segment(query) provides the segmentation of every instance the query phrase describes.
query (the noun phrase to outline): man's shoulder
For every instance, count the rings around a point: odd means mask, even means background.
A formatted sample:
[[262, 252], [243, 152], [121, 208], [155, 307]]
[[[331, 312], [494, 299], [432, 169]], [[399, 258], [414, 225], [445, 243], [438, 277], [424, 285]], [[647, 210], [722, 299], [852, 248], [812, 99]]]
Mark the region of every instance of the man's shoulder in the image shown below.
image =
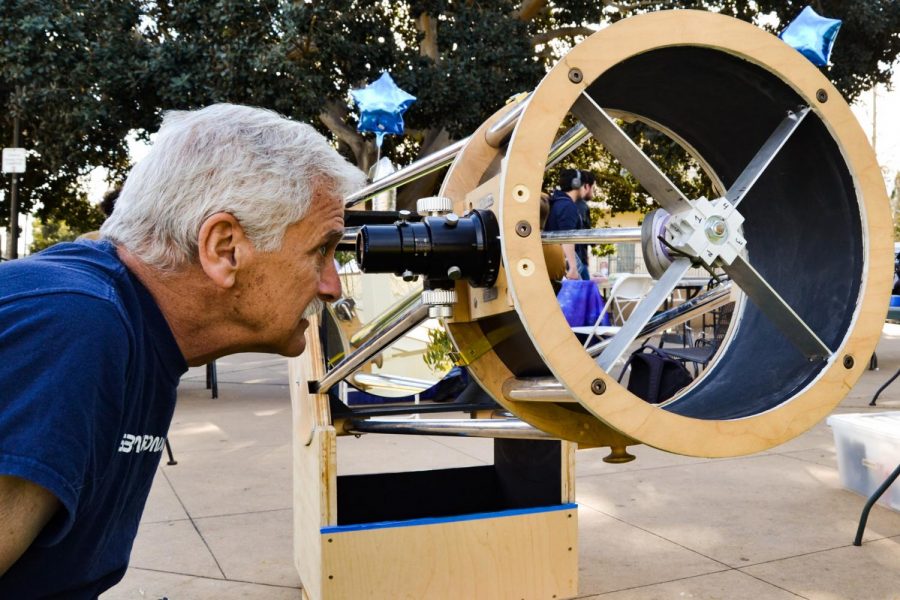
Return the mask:
[[0, 303], [21, 299], [60, 294], [75, 294], [115, 302], [117, 289], [128, 274], [116, 255], [113, 247], [108, 242], [76, 242], [56, 245], [43, 252], [21, 259], [4, 263], [0, 267]]
[[578, 209], [575, 203], [567, 195], [562, 198], [555, 198], [552, 200], [550, 208], [551, 212], [561, 213], [559, 214], [573, 213], [577, 214]]

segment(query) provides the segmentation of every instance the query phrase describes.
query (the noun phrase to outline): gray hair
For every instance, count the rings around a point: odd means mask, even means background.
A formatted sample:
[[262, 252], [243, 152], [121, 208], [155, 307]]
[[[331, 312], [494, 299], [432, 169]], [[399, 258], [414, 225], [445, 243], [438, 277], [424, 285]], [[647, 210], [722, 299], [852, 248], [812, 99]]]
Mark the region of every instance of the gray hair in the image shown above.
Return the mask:
[[163, 270], [173, 270], [196, 260], [199, 229], [208, 216], [225, 211], [239, 220], [250, 241], [261, 251], [279, 250], [287, 226], [305, 218], [317, 187], [324, 185], [342, 198], [357, 190], [364, 182], [362, 172], [342, 158], [312, 126], [289, 120], [269, 110], [229, 104], [217, 104], [199, 110], [167, 112], [151, 151], [130, 171], [112, 214], [101, 227], [100, 236], [122, 246], [147, 265]]

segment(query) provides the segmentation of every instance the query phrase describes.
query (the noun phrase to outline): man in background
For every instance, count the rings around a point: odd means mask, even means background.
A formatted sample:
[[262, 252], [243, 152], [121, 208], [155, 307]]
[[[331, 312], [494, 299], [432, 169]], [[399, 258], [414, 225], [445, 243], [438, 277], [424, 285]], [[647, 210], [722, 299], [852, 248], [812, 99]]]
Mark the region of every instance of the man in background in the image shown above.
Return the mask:
[[[557, 231], [576, 230], [589, 228], [589, 217], [586, 225], [583, 214], [577, 203], [588, 195], [592, 198], [594, 177], [589, 172], [573, 169], [566, 169], [560, 172], [558, 184], [550, 198], [550, 209], [545, 228], [546, 231]], [[583, 250], [584, 262], [579, 258], [575, 244], [561, 244], [566, 261], [566, 279], [589, 279], [586, 262], [587, 254], [585, 245]], [[586, 183], [585, 174], [591, 178], [591, 183]]]
[[[576, 201], [576, 206], [578, 209], [581, 220], [582, 229], [592, 229], [592, 221], [590, 215], [590, 208], [588, 202], [592, 200], [594, 196], [594, 188], [596, 179], [592, 172], [584, 170], [580, 170], [582, 184], [580, 197]], [[587, 244], [575, 244], [575, 254], [580, 264], [578, 269], [581, 279], [588, 280], [591, 278], [588, 267], [589, 263], [589, 252], [590, 246]]]

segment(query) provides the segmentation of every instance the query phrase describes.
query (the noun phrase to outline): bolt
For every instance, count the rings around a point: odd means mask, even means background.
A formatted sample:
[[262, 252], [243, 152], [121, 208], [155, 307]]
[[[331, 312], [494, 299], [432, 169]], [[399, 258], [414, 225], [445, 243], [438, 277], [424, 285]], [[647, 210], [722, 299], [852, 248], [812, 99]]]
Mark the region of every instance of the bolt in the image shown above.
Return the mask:
[[418, 276], [409, 270], [405, 270], [401, 275], [403, 281], [410, 282], [414, 282], [418, 280]]
[[708, 239], [712, 242], [722, 242], [727, 235], [728, 231], [726, 222], [719, 216], [713, 216], [706, 221], [705, 232]]
[[452, 228], [456, 227], [459, 221], [459, 216], [453, 213], [451, 213], [445, 216], [445, 226]]
[[847, 369], [852, 369], [855, 363], [854, 359], [852, 355], [845, 355], [843, 359], [843, 366]]
[[592, 381], [591, 386], [591, 391], [596, 395], [602, 395], [606, 390], [606, 384], [602, 379], [598, 378]]
[[452, 266], [447, 270], [447, 275], [450, 280], [459, 280], [462, 276], [462, 272], [460, 268], [456, 266]]
[[429, 307], [428, 313], [430, 318], [440, 319], [441, 318], [448, 318], [452, 317], [453, 313], [453, 307], [448, 305], [435, 305]]
[[521, 237], [528, 237], [532, 230], [531, 224], [524, 220], [521, 220], [516, 225], [516, 233]]
[[583, 74], [581, 70], [577, 68], [571, 68], [568, 73], [568, 77], [571, 82], [577, 84], [582, 82], [583, 78]]
[[828, 101], [828, 96], [827, 92], [823, 89], [819, 89], [816, 93], [816, 98], [820, 103], [824, 103]]

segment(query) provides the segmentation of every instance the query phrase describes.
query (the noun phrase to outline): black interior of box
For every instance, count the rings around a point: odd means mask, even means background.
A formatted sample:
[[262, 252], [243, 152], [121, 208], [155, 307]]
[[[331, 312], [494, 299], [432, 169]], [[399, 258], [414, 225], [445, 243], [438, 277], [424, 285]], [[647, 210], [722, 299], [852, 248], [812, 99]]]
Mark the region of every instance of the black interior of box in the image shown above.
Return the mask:
[[557, 441], [496, 439], [494, 443], [494, 465], [408, 472], [339, 476], [337, 480], [338, 526], [428, 518], [451, 517], [477, 513], [551, 506], [561, 504], [561, 443]]

